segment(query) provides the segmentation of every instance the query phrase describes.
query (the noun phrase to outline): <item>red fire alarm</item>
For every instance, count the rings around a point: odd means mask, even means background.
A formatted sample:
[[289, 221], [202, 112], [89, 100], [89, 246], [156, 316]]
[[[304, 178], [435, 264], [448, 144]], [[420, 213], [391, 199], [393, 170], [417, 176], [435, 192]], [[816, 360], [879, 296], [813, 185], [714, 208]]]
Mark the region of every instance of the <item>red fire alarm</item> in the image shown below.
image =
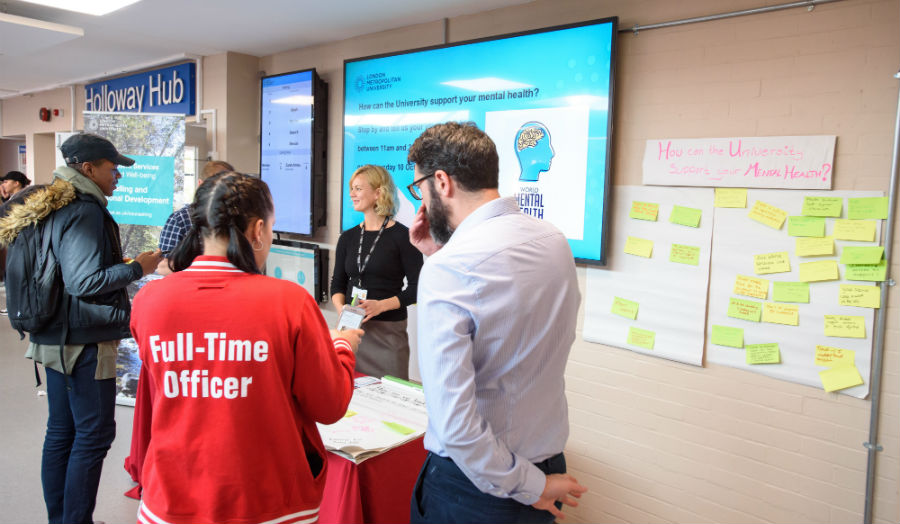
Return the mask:
[[46, 122], [50, 121], [51, 117], [51, 114], [49, 108], [45, 108], [41, 107], [39, 111], [39, 119], [42, 121]]

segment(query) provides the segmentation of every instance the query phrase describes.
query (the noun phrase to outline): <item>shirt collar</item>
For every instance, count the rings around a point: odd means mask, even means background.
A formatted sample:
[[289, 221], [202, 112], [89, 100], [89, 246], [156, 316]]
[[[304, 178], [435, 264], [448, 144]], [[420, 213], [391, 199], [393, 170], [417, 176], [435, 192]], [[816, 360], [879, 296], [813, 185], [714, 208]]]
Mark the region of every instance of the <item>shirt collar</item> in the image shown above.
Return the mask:
[[208, 256], [200, 255], [195, 258], [191, 264], [185, 271], [211, 271], [236, 273], [244, 273], [231, 263], [226, 257], [216, 256]]
[[467, 216], [459, 225], [456, 229], [451, 239], [458, 234], [476, 227], [480, 224], [490, 219], [503, 215], [512, 214], [520, 212], [517, 201], [514, 197], [501, 197], [489, 201], [483, 204]]

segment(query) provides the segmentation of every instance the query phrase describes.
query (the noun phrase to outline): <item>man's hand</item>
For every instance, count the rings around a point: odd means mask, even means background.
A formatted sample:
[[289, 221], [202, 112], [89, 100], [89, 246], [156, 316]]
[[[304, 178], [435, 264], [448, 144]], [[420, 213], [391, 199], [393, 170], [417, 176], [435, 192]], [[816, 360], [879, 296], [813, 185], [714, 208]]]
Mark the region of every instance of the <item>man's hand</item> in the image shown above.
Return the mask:
[[345, 329], [340, 331], [332, 329], [330, 332], [333, 339], [341, 338], [346, 340], [350, 343], [353, 353], [356, 354], [362, 337], [364, 335], [364, 331], [360, 329]]
[[570, 497], [580, 498], [582, 494], [586, 492], [587, 488], [579, 484], [575, 478], [568, 474], [552, 474], [546, 476], [546, 481], [544, 490], [539, 500], [531, 506], [537, 509], [551, 512], [557, 519], [565, 518], [564, 514], [553, 504], [558, 501], [565, 505], [573, 506], [574, 507], [578, 505], [577, 501]]
[[409, 237], [410, 243], [426, 256], [430, 256], [434, 253], [439, 250], [441, 246], [436, 243], [430, 233], [430, 225], [426, 213], [426, 207], [424, 201], [420, 206], [412, 224], [409, 230]]
[[143, 252], [135, 257], [134, 262], [140, 264], [144, 275], [152, 273], [156, 270], [163, 257], [162, 252], [158, 250]]

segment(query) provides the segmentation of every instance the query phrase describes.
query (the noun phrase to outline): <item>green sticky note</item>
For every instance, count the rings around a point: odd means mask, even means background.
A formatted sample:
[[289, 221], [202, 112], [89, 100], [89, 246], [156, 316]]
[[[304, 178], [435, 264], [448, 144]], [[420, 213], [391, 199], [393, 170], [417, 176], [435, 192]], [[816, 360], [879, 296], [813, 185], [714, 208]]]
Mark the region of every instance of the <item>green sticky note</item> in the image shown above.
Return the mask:
[[788, 220], [788, 232], [789, 236], [800, 237], [825, 237], [825, 219], [821, 217], [791, 216]]
[[635, 320], [638, 312], [639, 304], [636, 302], [619, 297], [614, 297], [611, 312], [614, 314], [633, 320]]
[[712, 325], [711, 343], [716, 345], [733, 347], [738, 348], [743, 348], [743, 329], [717, 325]]
[[881, 260], [878, 264], [872, 265], [845, 265], [844, 277], [846, 280], [869, 281], [884, 281], [886, 274], [886, 260]]
[[841, 217], [843, 199], [839, 197], [821, 197], [805, 196], [802, 211], [802, 216], [827, 217]]
[[655, 338], [655, 332], [634, 327], [630, 327], [627, 340], [628, 344], [651, 350], [654, 348]]
[[887, 219], [888, 215], [888, 197], [870, 197], [866, 198], [848, 198], [848, 219]]
[[652, 221], [656, 221], [658, 214], [659, 204], [647, 202], [633, 201], [629, 215], [630, 218]]
[[779, 282], [777, 281], [773, 283], [773, 300], [777, 302], [804, 303], [809, 303], [809, 282]]
[[746, 354], [746, 363], [750, 365], [765, 364], [780, 364], [780, 352], [778, 343], [766, 343], [764, 344], [753, 344], [745, 346]]
[[398, 433], [402, 435], [409, 435], [415, 433], [415, 430], [398, 423], [385, 421], [382, 421], [385, 426], [393, 431]]
[[672, 211], [669, 219], [671, 223], [697, 228], [699, 225], [702, 213], [701, 209], [686, 207], [675, 205]]
[[677, 244], [672, 244], [670, 254], [670, 261], [683, 264], [698, 266], [700, 257], [700, 247]]
[[843, 246], [840, 261], [843, 264], [859, 264], [872, 265], [877, 264], [881, 261], [884, 251], [884, 246]]
[[762, 311], [762, 303], [754, 301], [736, 298], [731, 297], [729, 303], [727, 316], [734, 318], [756, 322], [760, 322]]

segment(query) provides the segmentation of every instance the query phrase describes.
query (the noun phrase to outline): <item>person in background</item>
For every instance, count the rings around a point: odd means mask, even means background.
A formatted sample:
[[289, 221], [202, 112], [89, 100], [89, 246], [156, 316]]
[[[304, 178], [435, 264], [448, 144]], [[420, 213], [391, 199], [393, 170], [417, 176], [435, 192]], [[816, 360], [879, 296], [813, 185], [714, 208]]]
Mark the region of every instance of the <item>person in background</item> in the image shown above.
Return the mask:
[[[31, 181], [22, 173], [18, 171], [9, 171], [4, 177], [0, 178], [0, 201], [4, 205], [10, 201], [13, 195], [25, 187], [29, 185]], [[0, 249], [0, 281], [5, 281], [6, 259], [6, 248], [5, 246]], [[7, 315], [7, 310], [4, 302], [0, 311], [0, 315]], [[3, 209], [0, 213], [0, 217], [5, 216], [6, 212]]]
[[561, 515], [561, 503], [573, 506], [586, 489], [567, 473], [563, 451], [569, 433], [564, 373], [575, 330], [580, 297], [572, 252], [564, 235], [552, 224], [521, 213], [514, 198], [500, 198], [498, 187], [499, 160], [493, 141], [474, 125], [451, 122], [426, 129], [409, 148], [408, 161], [415, 164], [414, 181], [407, 187], [411, 195], [422, 202], [410, 231], [410, 242], [428, 256], [419, 278], [418, 331], [419, 362], [429, 419], [424, 444], [428, 452], [411, 500], [411, 522], [552, 522]]
[[354, 210], [364, 213], [363, 223], [341, 233], [336, 247], [335, 266], [331, 284], [332, 303], [339, 312], [348, 304], [357, 305], [367, 312], [362, 325], [367, 334], [360, 346], [357, 357], [357, 370], [361, 373], [377, 377], [389, 375], [407, 379], [410, 353], [407, 331], [407, 306], [416, 303], [418, 277], [423, 262], [422, 255], [409, 243], [409, 229], [392, 219], [397, 207], [395, 198], [396, 190], [392, 177], [382, 166], [364, 165], [356, 170], [350, 180], [349, 187]]
[[[165, 258], [160, 263], [156, 273], [167, 275], [172, 272], [169, 266], [169, 255], [186, 235], [191, 226], [190, 211], [190, 204], [187, 204], [169, 216], [161, 230], [158, 247], [163, 253]], [[198, 178], [198, 187], [206, 180], [214, 175], [225, 172], [233, 172], [234, 168], [229, 163], [222, 161], [210, 161], [204, 167]]]
[[191, 212], [192, 228], [170, 257], [174, 274], [148, 283], [135, 296], [130, 327], [139, 347], [139, 355], [154, 386], [151, 435], [142, 473], [143, 490], [138, 522], [209, 524], [227, 522], [316, 522], [325, 484], [326, 452], [315, 423], [331, 424], [344, 416], [353, 392], [354, 354], [362, 330], [330, 332], [313, 296], [298, 284], [261, 275], [273, 240], [274, 209], [268, 186], [257, 178], [229, 172], [210, 177], [198, 189]]
[[23, 189], [31, 183], [31, 181], [25, 174], [18, 171], [9, 171], [0, 181], [0, 200], [4, 202], [8, 201], [14, 194]]
[[[117, 224], [105, 207], [120, 178], [117, 165], [133, 165], [134, 160], [120, 154], [109, 140], [93, 134], [77, 134], [68, 139], [59, 147], [67, 163], [54, 171], [52, 184], [33, 193], [20, 205], [12, 205], [0, 223], [0, 238], [4, 244], [10, 244], [23, 229], [52, 216], [52, 222], [43, 223], [50, 228], [52, 246], [60, 265], [65, 307], [61, 308], [43, 331], [31, 333], [26, 357], [43, 364], [46, 372], [46, 388], [49, 412], [42, 456], [41, 481], [50, 523], [91, 523], [104, 459], [115, 436], [116, 358], [119, 339], [129, 337], [130, 302], [126, 290], [128, 284], [154, 271], [161, 257], [158, 251], [141, 253], [128, 263], [124, 263]], [[65, 346], [59, 347], [65, 334]]]

